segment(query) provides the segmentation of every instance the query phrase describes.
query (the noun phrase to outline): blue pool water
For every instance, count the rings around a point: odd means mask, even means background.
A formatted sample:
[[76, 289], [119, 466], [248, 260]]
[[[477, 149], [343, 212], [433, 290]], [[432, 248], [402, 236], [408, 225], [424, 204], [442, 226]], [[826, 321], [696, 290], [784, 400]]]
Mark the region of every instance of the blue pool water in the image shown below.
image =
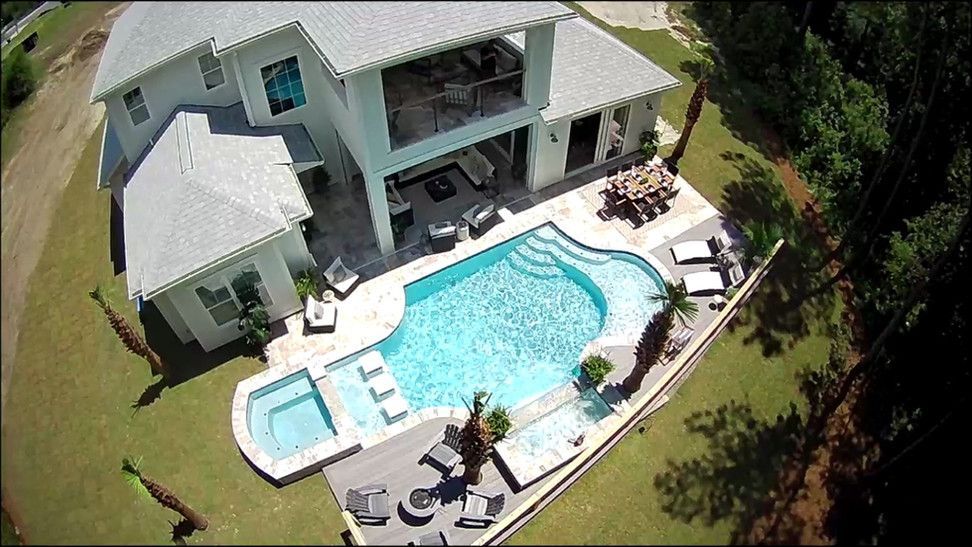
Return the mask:
[[251, 434], [258, 445], [268, 454], [277, 459], [284, 458], [333, 437], [335, 432], [331, 417], [318, 390], [304, 370], [255, 391], [251, 395], [248, 407], [248, 424]]
[[520, 453], [534, 459], [538, 458], [546, 451], [555, 448], [572, 448], [571, 441], [601, 419], [613, 412], [594, 389], [586, 389], [580, 396], [533, 420], [511, 434], [509, 441], [517, 446]]
[[[382, 354], [412, 411], [433, 406], [461, 406], [477, 390], [491, 391], [493, 403], [516, 407], [574, 379], [579, 373], [578, 359], [587, 342], [601, 336], [639, 333], [660, 304], [650, 301], [649, 296], [664, 290], [660, 275], [641, 259], [624, 253], [593, 251], [571, 241], [549, 224], [499, 245], [407, 286], [405, 317], [391, 336], [374, 347]], [[368, 389], [353, 356], [329, 371], [344, 405], [366, 435], [387, 425]]]

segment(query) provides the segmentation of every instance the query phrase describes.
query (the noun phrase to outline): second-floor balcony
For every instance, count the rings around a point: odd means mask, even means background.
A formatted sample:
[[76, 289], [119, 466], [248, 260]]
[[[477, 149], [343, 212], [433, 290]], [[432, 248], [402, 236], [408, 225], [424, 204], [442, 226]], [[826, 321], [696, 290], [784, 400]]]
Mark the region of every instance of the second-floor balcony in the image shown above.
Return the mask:
[[527, 104], [523, 98], [523, 57], [502, 39], [494, 39], [462, 48], [451, 50], [382, 70], [382, 77], [391, 148], [395, 150], [441, 133], [476, 122], [485, 118], [514, 110]]

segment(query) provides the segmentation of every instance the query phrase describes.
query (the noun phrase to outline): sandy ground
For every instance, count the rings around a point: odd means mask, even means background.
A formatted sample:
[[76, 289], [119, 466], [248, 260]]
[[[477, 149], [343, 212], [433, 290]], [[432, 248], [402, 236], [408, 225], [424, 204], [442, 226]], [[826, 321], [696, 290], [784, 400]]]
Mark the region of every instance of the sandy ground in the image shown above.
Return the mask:
[[582, 7], [598, 18], [613, 26], [623, 26], [645, 30], [654, 30], [670, 28], [670, 24], [666, 14], [667, 2], [605, 2], [578, 2]]
[[[103, 36], [92, 35], [81, 39], [52, 65], [50, 76], [27, 106], [26, 118], [21, 126], [20, 147], [3, 170], [0, 191], [0, 261], [2, 267], [2, 295], [0, 302], [0, 362], [0, 406], [5, 406], [8, 386], [14, 363], [21, 316], [27, 293], [27, 282], [39, 259], [61, 193], [67, 184], [85, 144], [101, 121], [104, 110], [103, 104], [88, 105], [89, 95], [103, 45]], [[121, 12], [122, 5], [108, 12], [99, 26], [106, 31]]]

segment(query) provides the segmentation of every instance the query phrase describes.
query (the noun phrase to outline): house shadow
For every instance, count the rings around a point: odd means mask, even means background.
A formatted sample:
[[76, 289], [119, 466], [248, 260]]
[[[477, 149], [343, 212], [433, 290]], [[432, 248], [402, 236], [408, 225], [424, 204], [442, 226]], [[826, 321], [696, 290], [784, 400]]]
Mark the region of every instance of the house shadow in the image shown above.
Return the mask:
[[126, 266], [124, 244], [124, 217], [121, 209], [113, 197], [109, 201], [110, 212], [109, 213], [109, 258], [112, 264], [113, 271], [113, 275], [118, 276], [126, 270]]
[[241, 338], [208, 352], [196, 341], [185, 344], [181, 342], [153, 302], [145, 302], [139, 315], [144, 328], [146, 342], [161, 358], [169, 369], [170, 374], [167, 386], [171, 388], [190, 380], [238, 357], [263, 358], [262, 353], [252, 348]]

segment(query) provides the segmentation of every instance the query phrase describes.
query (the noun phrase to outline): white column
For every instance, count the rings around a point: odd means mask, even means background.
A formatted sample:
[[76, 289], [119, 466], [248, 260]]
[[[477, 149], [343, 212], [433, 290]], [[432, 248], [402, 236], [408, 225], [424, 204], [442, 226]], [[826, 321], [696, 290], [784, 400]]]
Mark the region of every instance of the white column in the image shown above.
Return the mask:
[[366, 170], [364, 175], [367, 194], [373, 227], [375, 232], [375, 237], [382, 255], [392, 254], [395, 250], [394, 240], [391, 226], [389, 210], [386, 196], [384, 178]]
[[251, 109], [249, 96], [246, 87], [238, 59], [238, 55], [236, 51], [231, 51], [229, 55], [243, 104], [248, 124], [252, 127], [254, 126], [254, 119]]
[[544, 108], [549, 104], [550, 82], [555, 34], [555, 23], [550, 23], [545, 25], [530, 28], [526, 31], [524, 48], [525, 86], [524, 96], [527, 103], [538, 108]]

